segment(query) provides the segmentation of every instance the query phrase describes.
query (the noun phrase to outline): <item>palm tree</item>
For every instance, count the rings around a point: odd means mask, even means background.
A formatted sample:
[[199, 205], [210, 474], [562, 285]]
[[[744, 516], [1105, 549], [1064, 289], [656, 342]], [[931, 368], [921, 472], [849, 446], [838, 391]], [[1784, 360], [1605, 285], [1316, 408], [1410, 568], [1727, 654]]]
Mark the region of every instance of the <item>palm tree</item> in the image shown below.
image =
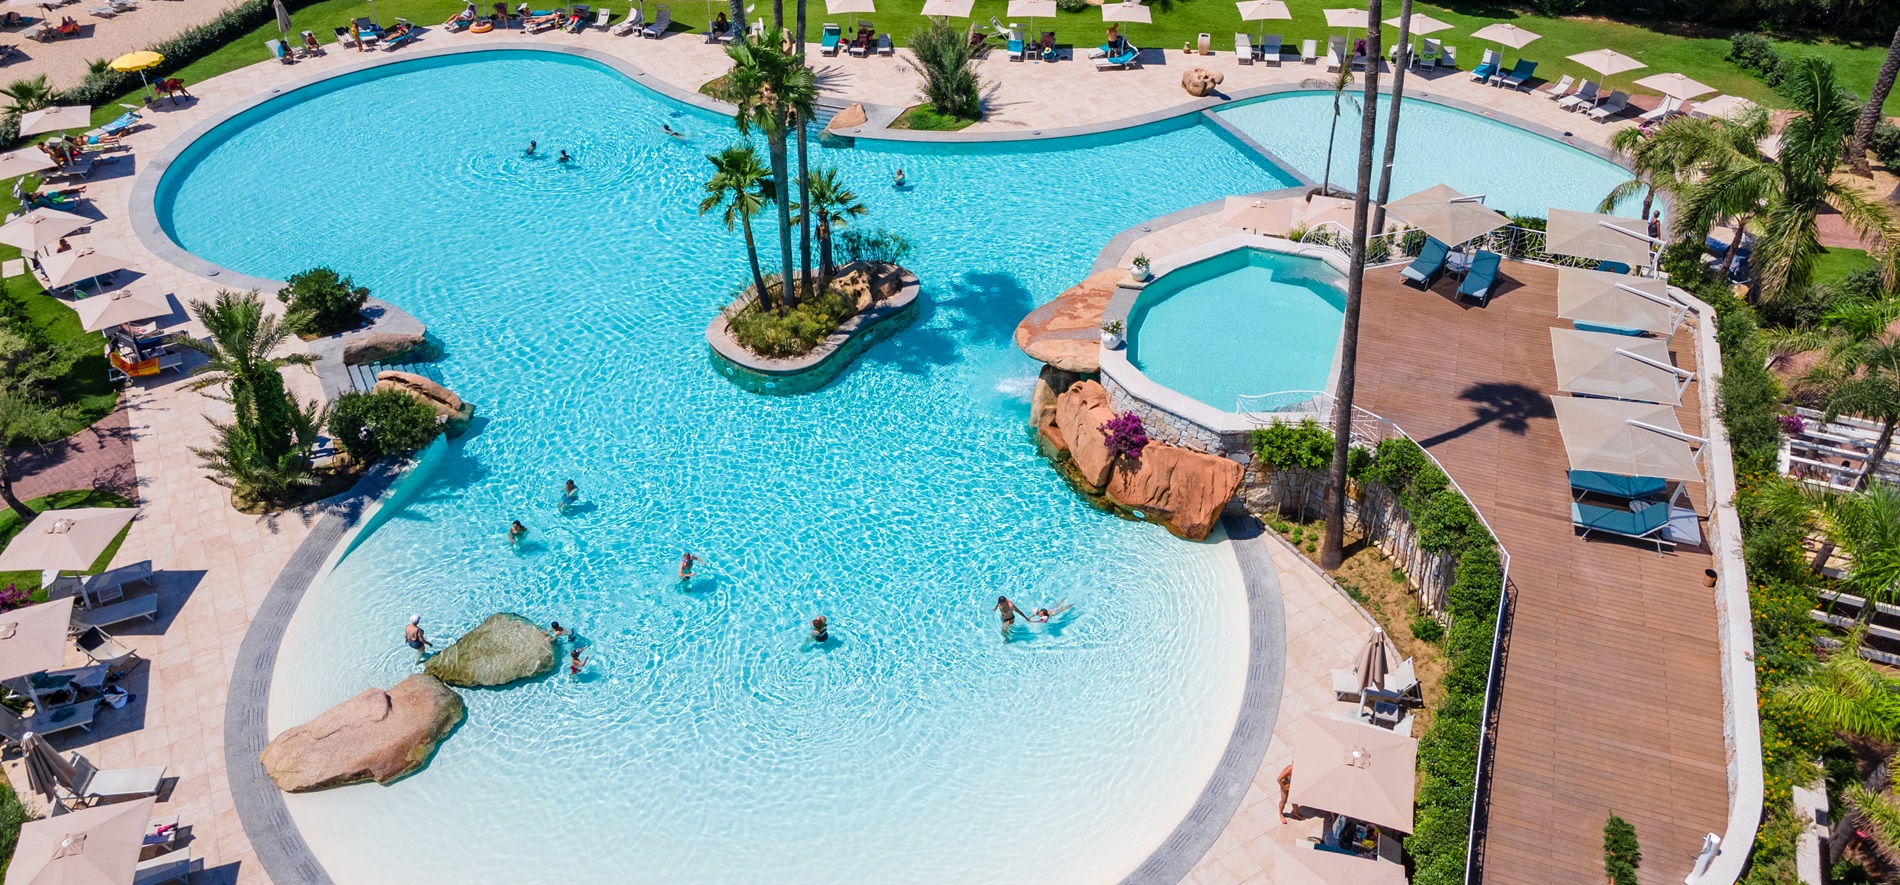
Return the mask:
[[[1330, 194], [1332, 190], [1330, 175], [1338, 122], [1342, 112], [1342, 105], [1349, 105], [1358, 111], [1359, 103], [1348, 93], [1352, 83], [1352, 71], [1350, 65], [1342, 65], [1338, 76], [1331, 81], [1317, 80], [1306, 81], [1303, 85], [1315, 85], [1329, 88], [1333, 94], [1333, 114], [1323, 175], [1320, 185], [1322, 193]], [[1375, 96], [1367, 101], [1377, 100]]]
[[222, 385], [228, 393], [221, 398], [232, 404], [235, 418], [230, 425], [212, 422], [218, 428], [219, 444], [209, 449], [194, 449], [217, 480], [242, 495], [269, 501], [282, 500], [292, 489], [310, 482], [309, 454], [323, 417], [316, 403], [301, 408], [285, 389], [281, 369], [288, 366], [310, 366], [314, 358], [303, 354], [272, 355], [290, 336], [277, 317], [270, 315], [258, 294], [220, 291], [211, 302], [193, 302], [192, 311], [210, 335], [205, 341], [178, 334], [172, 341], [206, 356], [209, 362], [195, 369], [188, 389], [201, 391]]
[[1869, 143], [1877, 125], [1884, 115], [1883, 106], [1900, 72], [1900, 28], [1897, 28], [1882, 66], [1877, 76], [1870, 95], [1859, 116], [1848, 154], [1850, 165], [1854, 173], [1863, 176], [1871, 176], [1871, 169], [1867, 159]]
[[[1850, 808], [1859, 815], [1861, 826], [1854, 828], [1867, 834], [1871, 843], [1889, 862], [1900, 863], [1900, 800], [1891, 793], [1877, 793], [1860, 784], [1849, 784], [1843, 792], [1843, 797]], [[1900, 768], [1900, 755], [1887, 762], [1889, 770]]]
[[1869, 600], [1866, 616], [1873, 614], [1872, 603], [1900, 603], [1900, 489], [1886, 481], [1874, 480], [1857, 492], [1843, 494], [1788, 481], [1765, 487], [1763, 500], [1771, 513], [1788, 522], [1818, 532], [1826, 543], [1814, 561], [1817, 569], [1828, 560], [1835, 548], [1845, 553], [1848, 563], [1840, 588]]
[[1358, 331], [1364, 281], [1374, 147], [1377, 127], [1378, 89], [1382, 0], [1367, 0], [1368, 19], [1373, 25], [1367, 32], [1368, 58], [1360, 139], [1360, 147], [1347, 297], [1342, 325], [1339, 370], [1333, 408], [1333, 455], [1330, 467], [1320, 565], [1330, 571], [1343, 563], [1343, 537], [1347, 472], [1351, 435]]
[[1410, 20], [1412, 13], [1412, 0], [1402, 0], [1397, 53], [1395, 60], [1392, 91], [1388, 108], [1387, 130], [1380, 176], [1378, 197], [1374, 204], [1370, 231], [1374, 237], [1384, 232], [1386, 216], [1385, 204], [1389, 201], [1392, 175], [1399, 132], [1399, 123], [1406, 71], [1410, 61]]
[[800, 221], [802, 226], [809, 220], [815, 223], [819, 247], [818, 291], [823, 291], [835, 272], [833, 257], [833, 228], [849, 223], [851, 218], [865, 215], [868, 211], [853, 192], [843, 185], [835, 168], [825, 168], [813, 174], [805, 184]]
[[[802, 120], [816, 104], [816, 82], [812, 72], [786, 50], [784, 31], [771, 26], [757, 43], [741, 37], [727, 48], [735, 64], [729, 77], [726, 97], [737, 105], [735, 122], [742, 135], [757, 129], [765, 134], [773, 182], [788, 182], [787, 132], [795, 120]], [[790, 199], [776, 199], [782, 290], [778, 305], [783, 312], [797, 303], [797, 294], [787, 281], [794, 280], [793, 264], [791, 206]], [[782, 0], [775, 0], [775, 14], [782, 23]]]
[[[795, 78], [802, 81], [808, 79], [812, 88], [808, 90], [800, 90], [786, 96], [793, 103], [792, 122], [795, 127], [800, 205], [810, 204], [810, 182], [808, 148], [810, 124], [816, 114], [817, 90], [815, 76]], [[812, 267], [812, 231], [802, 217], [799, 223], [801, 298], [809, 298], [813, 292]], [[810, 74], [806, 64], [805, 49], [807, 22], [807, 0], [797, 0], [795, 33], [792, 54], [797, 70]]]
[[0, 91], [9, 101], [6, 112], [9, 116], [17, 118], [21, 114], [51, 106], [54, 101], [54, 93], [45, 76], [42, 75], [29, 80], [25, 79], [13, 81]]
[[716, 171], [703, 187], [707, 194], [699, 206], [699, 214], [704, 215], [716, 209], [722, 209], [722, 221], [729, 232], [737, 224], [742, 225], [749, 263], [757, 296], [762, 304], [770, 307], [777, 304], [764, 281], [751, 219], [761, 212], [769, 200], [769, 171], [760, 164], [756, 150], [751, 145], [734, 145], [718, 153], [706, 156]]
[[1873, 740], [1890, 743], [1900, 739], [1900, 682], [1876, 669], [1857, 653], [1864, 627], [1849, 632], [1841, 646], [1803, 678], [1782, 685], [1775, 692], [1776, 698], [1831, 731], [1851, 733]]
[[1883, 462], [1891, 447], [1896, 428], [1900, 421], [1900, 340], [1884, 339], [1855, 340], [1854, 336], [1842, 335], [1830, 349], [1828, 356], [1815, 371], [1824, 374], [1819, 386], [1824, 392], [1825, 410], [1830, 421], [1843, 413], [1881, 422], [1881, 432], [1856, 484], [1864, 486]]

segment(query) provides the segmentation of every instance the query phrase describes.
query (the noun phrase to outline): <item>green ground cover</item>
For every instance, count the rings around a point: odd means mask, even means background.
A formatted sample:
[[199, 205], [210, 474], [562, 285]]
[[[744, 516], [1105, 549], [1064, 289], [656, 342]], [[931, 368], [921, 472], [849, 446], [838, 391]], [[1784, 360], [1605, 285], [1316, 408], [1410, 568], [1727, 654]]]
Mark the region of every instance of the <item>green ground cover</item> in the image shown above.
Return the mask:
[[937, 113], [928, 103], [913, 106], [901, 114], [892, 124], [892, 128], [931, 131], [952, 131], [964, 129], [975, 122]]
[[[55, 509], [82, 508], [132, 507], [132, 503], [120, 495], [107, 491], [87, 489], [61, 492], [25, 501], [30, 510], [37, 512]], [[40, 586], [41, 573], [37, 571], [0, 572], [0, 588], [12, 583], [19, 590], [31, 593], [36, 602], [44, 602], [46, 597]], [[4, 548], [26, 525], [10, 508], [0, 507], [0, 549]], [[98, 574], [106, 569], [124, 541], [129, 525], [107, 547], [84, 574]]]
[[1827, 285], [1838, 281], [1855, 272], [1874, 267], [1877, 263], [1873, 256], [1863, 250], [1844, 248], [1834, 248], [1827, 251], [1821, 255], [1813, 274], [1813, 283], [1817, 285]]

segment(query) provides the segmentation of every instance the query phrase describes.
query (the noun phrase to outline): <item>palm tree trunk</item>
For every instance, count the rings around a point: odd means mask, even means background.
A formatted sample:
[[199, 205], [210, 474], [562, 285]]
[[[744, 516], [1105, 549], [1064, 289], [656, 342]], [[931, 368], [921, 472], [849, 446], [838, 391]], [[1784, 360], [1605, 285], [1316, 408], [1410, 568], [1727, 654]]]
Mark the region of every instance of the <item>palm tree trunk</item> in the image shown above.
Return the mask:
[[732, 24], [732, 33], [737, 39], [749, 34], [749, 23], [746, 16], [745, 0], [728, 0], [729, 10], [729, 20]]
[[1379, 46], [1382, 0], [1367, 0], [1368, 19], [1375, 25], [1367, 31], [1368, 61], [1360, 141], [1357, 187], [1354, 204], [1354, 226], [1346, 305], [1342, 326], [1339, 378], [1334, 396], [1333, 455], [1329, 472], [1325, 518], [1319, 564], [1330, 571], [1343, 564], [1343, 536], [1348, 458], [1350, 450], [1358, 334], [1366, 260], [1366, 245], [1377, 114], [1379, 59], [1383, 56]]
[[781, 312], [787, 312], [798, 303], [793, 272], [792, 224], [790, 208], [791, 202], [788, 184], [789, 177], [786, 124], [786, 118], [781, 116], [774, 131], [767, 134], [773, 172], [777, 183], [775, 204], [777, 212], [781, 278], [779, 305]]
[[1400, 114], [1406, 72], [1410, 58], [1410, 17], [1412, 13], [1412, 0], [1402, 0], [1401, 22], [1397, 45], [1399, 49], [1394, 72], [1391, 102], [1388, 111], [1387, 129], [1377, 202], [1374, 207], [1370, 230], [1374, 236], [1384, 232], [1386, 220], [1385, 204], [1389, 198], [1398, 135]]
[[754, 278], [755, 292], [762, 305], [775, 306], [774, 300], [769, 294], [763, 277], [750, 216], [743, 218], [744, 235], [751, 272]]
[[1725, 278], [1732, 272], [1733, 264], [1746, 231], [1747, 219], [1736, 219], [1736, 231], [1724, 253], [1722, 268]]
[[1868, 146], [1873, 133], [1883, 114], [1883, 106], [1900, 72], [1900, 28], [1897, 28], [1884, 62], [1877, 76], [1869, 98], [1858, 121], [1849, 150], [1849, 160], [1852, 170], [1858, 175], [1871, 176], [1871, 169], [1867, 159]]
[[1874, 477], [1888, 454], [1896, 431], [1896, 424], [1900, 422], [1900, 415], [1891, 415], [1884, 421], [1881, 434], [1877, 443], [1856, 483], [1856, 488], [1865, 488], [1870, 479]]
[[782, 32], [785, 26], [783, 0], [773, 0], [773, 26]]
[[1340, 107], [1341, 95], [1337, 91], [1334, 97], [1334, 112], [1330, 129], [1326, 159], [1321, 185], [1321, 193], [1331, 195], [1330, 173], [1337, 130], [1337, 125], [1340, 114]]
[[821, 288], [827, 286], [835, 270], [832, 247], [831, 227], [828, 218], [821, 215], [818, 220], [819, 256], [819, 284]]
[[4, 499], [6, 506], [19, 516], [23, 525], [30, 523], [38, 515], [24, 504], [16, 495], [13, 488], [12, 457], [0, 449], [0, 499]]
[[1650, 217], [1655, 195], [1655, 186], [1651, 183], [1645, 182], [1645, 188], [1644, 197], [1641, 208], [1640, 218], [1646, 222]]
[[[810, 192], [808, 173], [808, 121], [801, 115], [795, 115], [797, 125], [796, 138], [801, 216], [799, 227], [800, 243], [801, 297], [808, 299], [812, 296], [812, 254], [809, 212]], [[794, 57], [799, 66], [805, 65], [805, 48], [808, 0], [797, 0], [796, 13], [796, 32], [794, 36]]]

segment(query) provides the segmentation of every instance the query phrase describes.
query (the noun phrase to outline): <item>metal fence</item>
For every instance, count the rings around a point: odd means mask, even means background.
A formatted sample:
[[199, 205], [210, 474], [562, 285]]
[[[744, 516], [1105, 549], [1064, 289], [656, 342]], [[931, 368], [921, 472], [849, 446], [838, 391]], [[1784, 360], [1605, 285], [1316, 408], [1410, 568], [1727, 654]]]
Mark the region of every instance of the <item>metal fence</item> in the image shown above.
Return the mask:
[[[1595, 260], [1553, 254], [1546, 251], [1546, 231], [1508, 224], [1470, 242], [1473, 249], [1493, 252], [1512, 259], [1568, 267], [1594, 267], [1599, 263]], [[1418, 255], [1427, 240], [1425, 232], [1415, 229], [1389, 231], [1367, 238], [1367, 265], [1376, 265], [1408, 260]], [[1308, 229], [1298, 238], [1299, 242], [1333, 249], [1350, 259], [1352, 254], [1350, 229], [1336, 222], [1327, 221]]]

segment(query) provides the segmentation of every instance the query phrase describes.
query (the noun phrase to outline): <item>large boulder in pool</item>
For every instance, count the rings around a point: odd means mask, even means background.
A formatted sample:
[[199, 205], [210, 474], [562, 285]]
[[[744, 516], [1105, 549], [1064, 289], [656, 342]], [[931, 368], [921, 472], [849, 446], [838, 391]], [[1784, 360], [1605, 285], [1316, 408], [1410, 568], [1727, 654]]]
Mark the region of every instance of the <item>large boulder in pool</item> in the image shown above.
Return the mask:
[[422, 375], [394, 370], [384, 370], [377, 374], [373, 391], [396, 390], [407, 394], [435, 410], [444, 422], [445, 431], [450, 438], [460, 437], [468, 428], [474, 412], [474, 406], [440, 384]]
[[1102, 423], [1115, 416], [1109, 405], [1106, 391], [1100, 383], [1093, 381], [1079, 381], [1056, 398], [1055, 423], [1061, 439], [1066, 441], [1080, 480], [1090, 487], [1091, 491], [1099, 492], [1109, 483], [1113, 462], [1100, 429]]
[[552, 644], [541, 627], [518, 615], [507, 613], [493, 614], [475, 628], [426, 661], [425, 672], [449, 685], [477, 687], [498, 686], [543, 674], [555, 668], [556, 660]]
[[1112, 500], [1157, 520], [1177, 536], [1191, 540], [1203, 540], [1219, 520], [1224, 507], [1236, 495], [1244, 475], [1242, 465], [1229, 459], [1151, 441], [1143, 450], [1138, 461], [1117, 464], [1106, 490]]
[[385, 784], [423, 767], [439, 743], [466, 715], [462, 699], [435, 677], [416, 673], [386, 691], [374, 687], [273, 738], [259, 758], [276, 785], [285, 792], [307, 792], [371, 780]]
[[1116, 267], [1093, 275], [1032, 311], [1020, 322], [1014, 333], [1015, 344], [1033, 358], [1064, 371], [1081, 374], [1092, 374], [1099, 371], [1100, 327], [1105, 309], [1126, 273], [1124, 268]]

